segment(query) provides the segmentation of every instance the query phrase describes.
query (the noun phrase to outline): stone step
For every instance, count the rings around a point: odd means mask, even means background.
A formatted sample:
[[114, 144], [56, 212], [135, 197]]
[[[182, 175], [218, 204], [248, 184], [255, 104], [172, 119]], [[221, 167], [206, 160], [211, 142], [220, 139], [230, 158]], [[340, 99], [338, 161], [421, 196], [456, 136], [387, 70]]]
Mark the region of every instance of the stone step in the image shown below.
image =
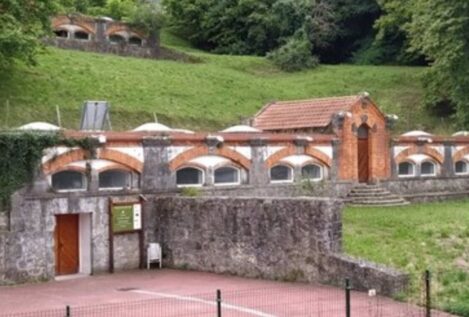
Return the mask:
[[359, 207], [368, 208], [380, 206], [381, 207], [392, 207], [396, 206], [396, 207], [409, 205], [410, 203], [407, 201], [403, 201], [405, 202], [399, 203], [386, 204], [380, 203], [375, 205], [371, 204], [366, 204], [352, 203], [348, 203], [349, 206], [355, 207]]
[[352, 200], [351, 203], [361, 204], [365, 205], [372, 204], [370, 205], [389, 204], [397, 204], [405, 202], [405, 200], [401, 199], [381, 199], [377, 200], [367, 199], [368, 200], [362, 199], [364, 200]]
[[347, 196], [345, 200], [346, 203], [351, 206], [401, 206], [409, 204], [406, 200], [399, 196], [392, 193], [386, 189], [376, 184], [359, 184], [353, 188]]
[[383, 192], [373, 192], [369, 193], [357, 192], [353, 192], [353, 191], [347, 196], [354, 197], [377, 197], [393, 195], [392, 193], [387, 191]]

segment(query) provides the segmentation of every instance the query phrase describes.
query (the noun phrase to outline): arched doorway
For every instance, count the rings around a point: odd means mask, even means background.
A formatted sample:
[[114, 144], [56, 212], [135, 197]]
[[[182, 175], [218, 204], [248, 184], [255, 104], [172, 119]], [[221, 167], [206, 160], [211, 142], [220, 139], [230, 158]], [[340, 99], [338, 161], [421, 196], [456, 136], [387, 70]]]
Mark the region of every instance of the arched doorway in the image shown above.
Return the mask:
[[369, 178], [369, 128], [366, 124], [362, 124], [358, 129], [357, 134], [357, 147], [358, 179], [360, 183], [368, 182]]

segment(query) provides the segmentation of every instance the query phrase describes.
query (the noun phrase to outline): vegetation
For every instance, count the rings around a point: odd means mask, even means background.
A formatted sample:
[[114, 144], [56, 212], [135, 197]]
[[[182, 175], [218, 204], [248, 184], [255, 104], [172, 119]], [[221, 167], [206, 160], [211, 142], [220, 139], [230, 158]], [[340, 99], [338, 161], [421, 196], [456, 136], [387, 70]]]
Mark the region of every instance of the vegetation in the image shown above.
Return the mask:
[[402, 269], [410, 273], [414, 285], [412, 297], [419, 298], [420, 293], [416, 293], [415, 285], [419, 285], [424, 270], [430, 269], [433, 276], [434, 304], [451, 312], [469, 317], [469, 201], [419, 204], [402, 207], [356, 208], [347, 208], [344, 214], [344, 247], [346, 252], [352, 255]]
[[0, 4], [0, 72], [11, 66], [15, 60], [21, 60], [31, 65], [35, 63], [35, 57], [41, 47], [40, 40], [50, 30], [50, 25], [49, 16], [55, 11], [55, 0], [36, 1], [22, 0], [3, 0]]
[[[206, 130], [222, 128], [239, 122], [240, 116], [247, 117], [251, 116], [266, 103], [271, 101], [354, 94], [367, 90], [385, 112], [398, 114], [400, 118], [399, 131], [418, 128], [439, 132], [448, 133], [447, 123], [431, 117], [420, 107], [422, 92], [418, 78], [423, 69], [407, 67], [365, 66], [342, 65], [338, 66], [321, 66], [315, 69], [291, 74], [280, 71], [267, 60], [257, 57], [220, 56], [189, 51], [204, 61], [198, 64], [186, 64], [169, 61], [156, 61], [62, 50], [50, 48], [47, 53], [39, 56], [39, 64], [36, 68], [18, 67], [14, 73], [0, 73], [0, 127], [13, 127], [33, 121], [46, 121], [57, 124], [55, 107], [60, 105], [63, 127], [78, 128], [81, 106], [84, 100], [108, 100], [112, 103], [111, 118], [115, 130], [131, 129], [145, 122], [153, 121], [153, 112], [157, 114], [159, 121], [172, 126]], [[163, 34], [162, 41], [172, 45], [176, 38]]]
[[58, 145], [78, 146], [88, 150], [92, 155], [94, 146], [93, 140], [89, 139], [75, 140], [66, 139], [59, 134], [55, 133], [40, 133], [2, 132], [0, 135], [0, 151], [2, 154], [0, 158], [0, 212], [8, 209], [10, 197], [14, 192], [32, 181], [42, 158], [44, 149]]
[[278, 66], [282, 70], [289, 72], [292, 72], [315, 67], [318, 65], [318, 60], [311, 55], [311, 44], [304, 35], [297, 38], [295, 37], [288, 39], [287, 43], [274, 51], [268, 54], [268, 58], [272, 60], [274, 64]]
[[448, 116], [454, 114], [460, 127], [469, 127], [469, 92], [466, 87], [469, 83], [469, 38], [465, 35], [469, 30], [469, 2], [454, 0], [450, 1], [438, 0], [386, 0], [382, 2], [387, 13], [381, 17], [378, 24], [382, 34], [390, 34], [389, 30], [396, 30], [402, 45], [401, 52], [409, 52], [415, 56], [424, 55], [431, 63], [431, 67], [425, 74], [424, 80], [426, 95], [426, 103], [433, 112], [441, 116]]

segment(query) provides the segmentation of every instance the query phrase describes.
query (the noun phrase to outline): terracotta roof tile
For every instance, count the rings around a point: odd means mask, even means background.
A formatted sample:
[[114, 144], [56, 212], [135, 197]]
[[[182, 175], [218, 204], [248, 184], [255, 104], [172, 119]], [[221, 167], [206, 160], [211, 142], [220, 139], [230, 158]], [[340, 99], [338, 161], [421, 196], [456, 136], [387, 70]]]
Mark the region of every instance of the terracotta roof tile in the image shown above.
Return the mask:
[[286, 101], [277, 102], [266, 105], [254, 118], [254, 127], [263, 130], [271, 130], [288, 129], [326, 127], [330, 122], [333, 114], [338, 112], [347, 110], [361, 98], [356, 94], [355, 96], [335, 97], [323, 98], [306, 100]]

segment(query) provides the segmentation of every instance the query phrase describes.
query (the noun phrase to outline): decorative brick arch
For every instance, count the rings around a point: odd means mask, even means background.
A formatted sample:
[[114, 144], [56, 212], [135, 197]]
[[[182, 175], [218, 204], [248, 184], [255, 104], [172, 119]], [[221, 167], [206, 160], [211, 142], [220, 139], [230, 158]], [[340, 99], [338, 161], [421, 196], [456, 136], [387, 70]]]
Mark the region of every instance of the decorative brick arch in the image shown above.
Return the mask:
[[82, 149], [73, 149], [56, 157], [51, 159], [42, 165], [42, 169], [45, 174], [49, 174], [54, 173], [58, 171], [62, 171], [64, 167], [70, 163], [77, 161], [85, 160], [88, 156], [86, 152]]
[[276, 152], [270, 156], [268, 158], [265, 162], [266, 166], [270, 169], [271, 168], [275, 165], [282, 159], [289, 156], [297, 154], [296, 146], [292, 145], [288, 145], [287, 147], [280, 150]]
[[[58, 156], [54, 158], [43, 164], [42, 169], [45, 174], [49, 174], [64, 170], [64, 167], [70, 163], [77, 161], [80, 161], [88, 159], [88, 153], [82, 149], [74, 149]], [[143, 171], [143, 163], [132, 157], [124, 153], [114, 150], [106, 149], [102, 149], [98, 151], [97, 159], [102, 159], [111, 161], [120, 164], [129, 169], [134, 170], [140, 173]]]
[[464, 147], [464, 148], [457, 151], [453, 156], [453, 162], [455, 162], [455, 163], [461, 160], [467, 155], [469, 154], [469, 147]]
[[305, 154], [311, 156], [315, 158], [325, 165], [329, 167], [331, 167], [332, 163], [332, 159], [324, 153], [312, 147], [309, 147], [305, 149]]
[[143, 171], [143, 163], [131, 156], [121, 152], [115, 150], [109, 149], [101, 149], [98, 153], [97, 158], [112, 161], [123, 165], [124, 166], [129, 168], [140, 173]]
[[[293, 155], [297, 155], [297, 150], [294, 145], [290, 145], [285, 148], [275, 153], [269, 157], [266, 161], [266, 167], [270, 168], [277, 164], [281, 160], [286, 157]], [[310, 146], [305, 149], [304, 154], [316, 159], [329, 168], [332, 164], [332, 160], [327, 155], [320, 151]]]
[[437, 151], [431, 147], [425, 146], [423, 148], [412, 146], [414, 147], [408, 148], [399, 153], [395, 158], [395, 162], [398, 164], [408, 160], [408, 157], [412, 155], [419, 154], [424, 154], [432, 158], [440, 164], [443, 164], [444, 159], [442, 154], [441, 154]]
[[62, 23], [55, 25], [53, 25], [53, 29], [56, 30], [62, 30], [60, 29], [67, 30], [68, 32], [68, 28], [63, 27], [66, 25], [70, 25], [77, 26], [81, 28], [88, 33], [92, 35], [95, 35], [95, 31], [91, 26], [83, 24], [83, 23], [70, 22], [68, 23]]
[[189, 164], [189, 161], [197, 157], [207, 155], [216, 155], [224, 157], [241, 166], [248, 170], [249, 170], [251, 164], [250, 160], [245, 157], [239, 153], [233, 150], [226, 147], [217, 148], [214, 153], [210, 153], [208, 146], [204, 145], [201, 145], [196, 147], [182, 153], [176, 156], [169, 164], [170, 170], [176, 170], [181, 166]]

